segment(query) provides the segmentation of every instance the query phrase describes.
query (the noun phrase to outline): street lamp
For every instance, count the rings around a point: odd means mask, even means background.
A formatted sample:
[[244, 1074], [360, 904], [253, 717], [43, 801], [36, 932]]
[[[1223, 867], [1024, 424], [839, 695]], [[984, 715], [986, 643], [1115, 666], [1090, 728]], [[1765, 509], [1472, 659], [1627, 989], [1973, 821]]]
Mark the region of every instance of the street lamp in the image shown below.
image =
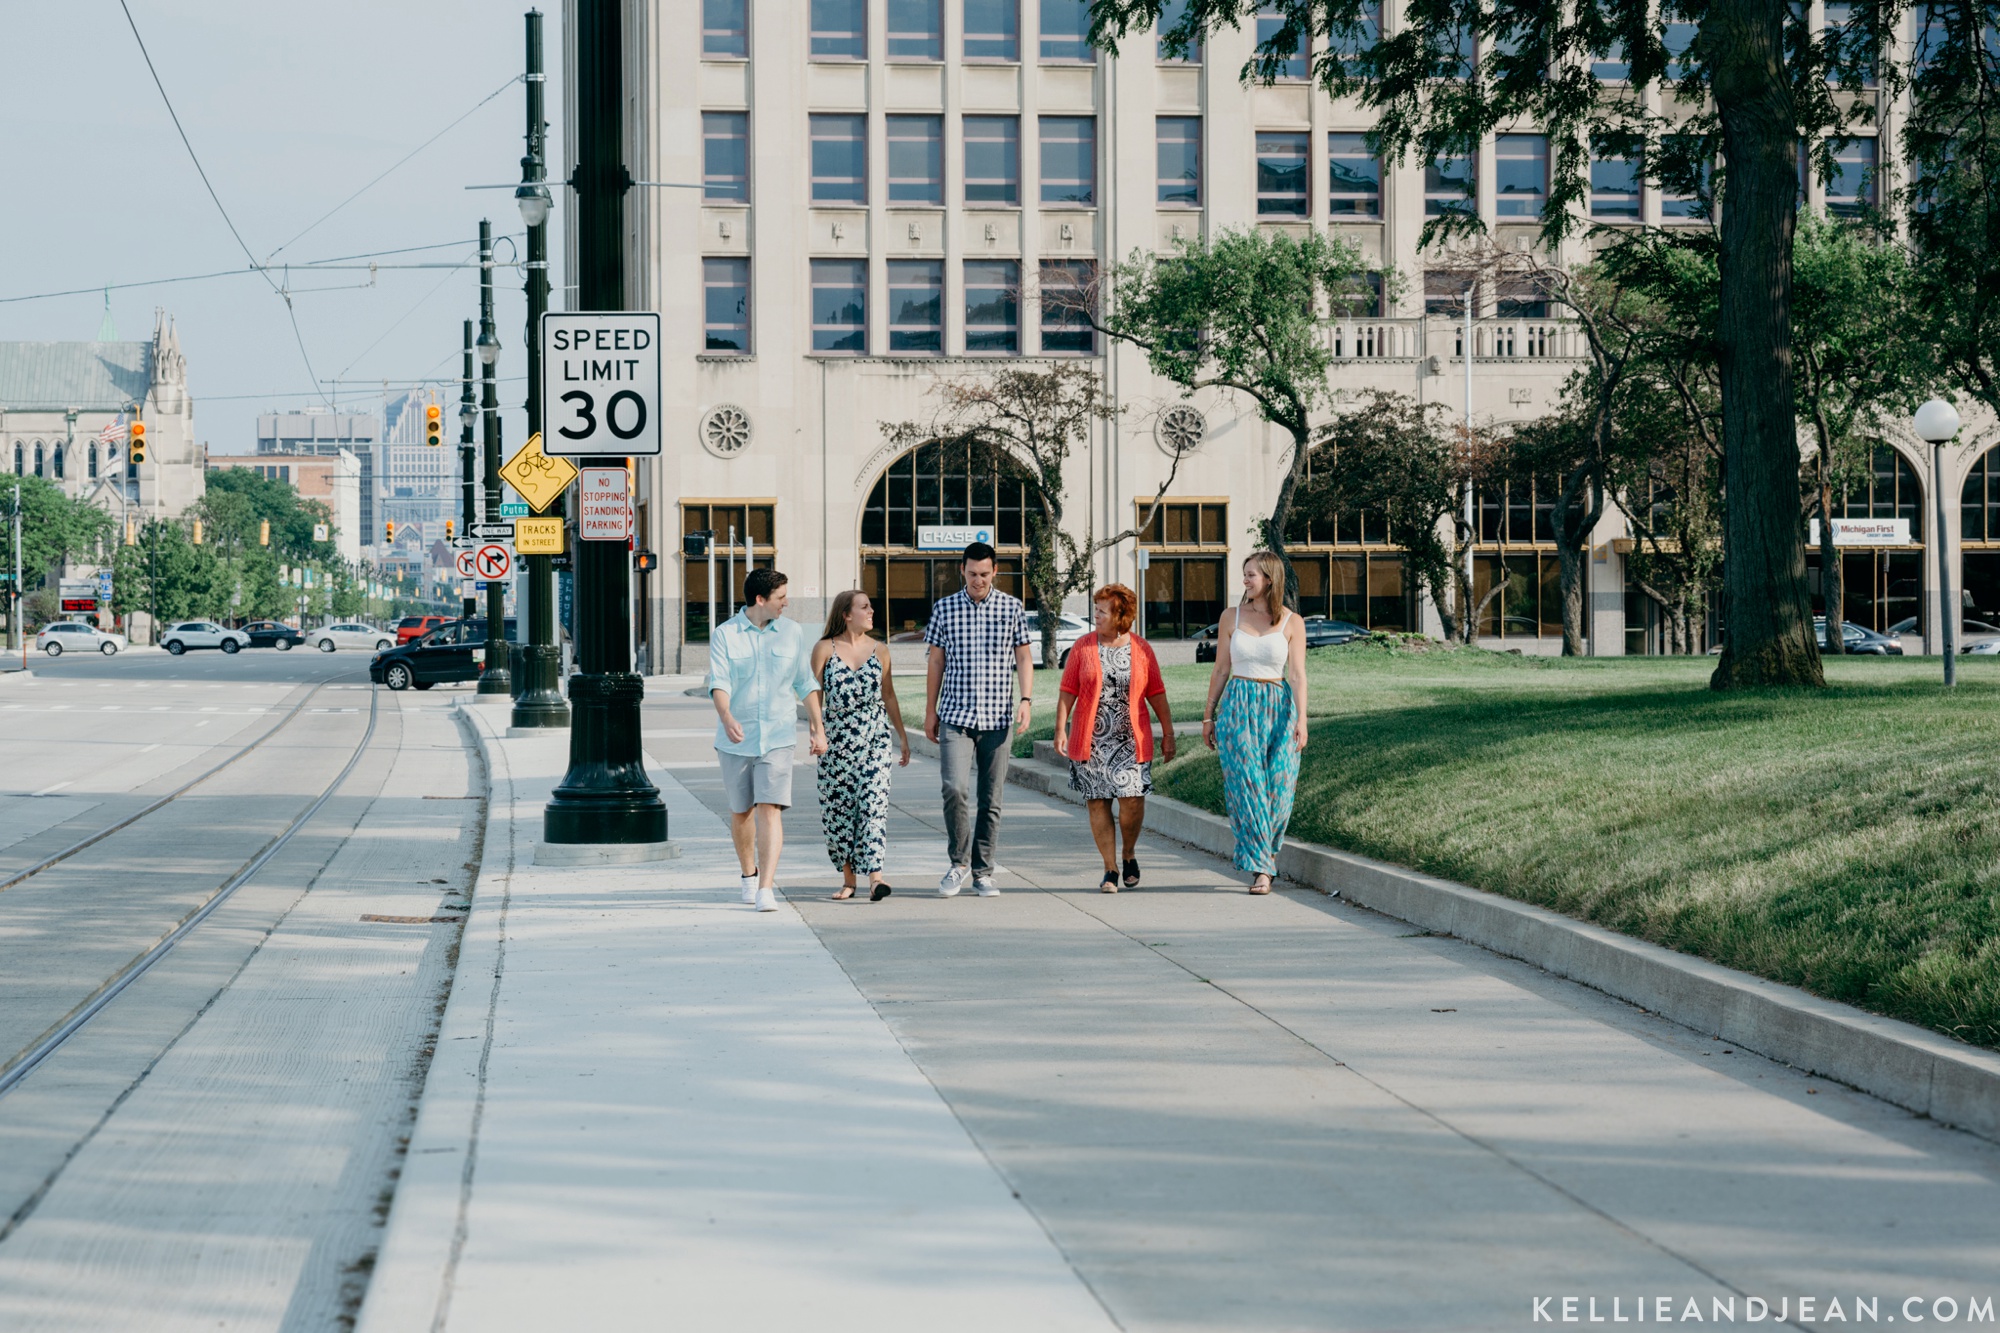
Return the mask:
[[1937, 574], [1945, 686], [1955, 686], [1955, 649], [1958, 609], [1953, 601], [1945, 532], [1946, 508], [1944, 491], [1942, 449], [1957, 433], [1961, 425], [1958, 413], [1949, 402], [1934, 397], [1919, 407], [1914, 416], [1913, 427], [1916, 435], [1932, 445], [1932, 489], [1934, 497], [1934, 543], [1937, 554]]
[[493, 367], [498, 363], [502, 344], [490, 327], [481, 331], [475, 345], [478, 358], [484, 367]]
[[[542, 227], [546, 222], [552, 207], [552, 198], [547, 186], [538, 179], [525, 181], [516, 188], [514, 196], [525, 225], [530, 228]], [[536, 162], [534, 167], [539, 168], [540, 163]]]

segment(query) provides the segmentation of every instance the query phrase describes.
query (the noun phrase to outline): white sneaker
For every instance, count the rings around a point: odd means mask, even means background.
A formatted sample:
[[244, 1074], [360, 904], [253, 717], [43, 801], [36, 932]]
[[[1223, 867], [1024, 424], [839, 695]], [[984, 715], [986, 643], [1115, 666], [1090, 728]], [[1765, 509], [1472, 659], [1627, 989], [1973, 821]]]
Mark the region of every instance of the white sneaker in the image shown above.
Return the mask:
[[740, 877], [741, 893], [741, 901], [746, 904], [753, 904], [756, 900], [758, 889], [758, 877], [755, 873]]
[[774, 912], [778, 910], [778, 905], [773, 888], [760, 888], [754, 894], [755, 910], [759, 912]]
[[947, 898], [958, 895], [970, 879], [970, 872], [966, 867], [953, 866], [939, 879], [938, 896]]
[[999, 896], [1000, 891], [992, 876], [981, 878], [975, 878], [973, 882], [978, 897], [985, 898]]

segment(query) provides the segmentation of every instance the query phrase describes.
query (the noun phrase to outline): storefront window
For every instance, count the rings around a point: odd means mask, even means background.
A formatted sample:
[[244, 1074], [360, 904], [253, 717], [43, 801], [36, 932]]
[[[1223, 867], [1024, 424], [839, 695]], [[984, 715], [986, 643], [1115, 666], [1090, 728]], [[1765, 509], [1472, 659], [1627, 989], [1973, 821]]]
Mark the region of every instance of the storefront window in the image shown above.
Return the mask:
[[[744, 603], [743, 582], [751, 568], [771, 567], [775, 560], [775, 502], [759, 500], [690, 501], [682, 504], [683, 626], [684, 642], [707, 642], [710, 636], [709, 603], [712, 567], [716, 621], [725, 621]], [[686, 555], [685, 539], [705, 530], [714, 532], [708, 559]]]

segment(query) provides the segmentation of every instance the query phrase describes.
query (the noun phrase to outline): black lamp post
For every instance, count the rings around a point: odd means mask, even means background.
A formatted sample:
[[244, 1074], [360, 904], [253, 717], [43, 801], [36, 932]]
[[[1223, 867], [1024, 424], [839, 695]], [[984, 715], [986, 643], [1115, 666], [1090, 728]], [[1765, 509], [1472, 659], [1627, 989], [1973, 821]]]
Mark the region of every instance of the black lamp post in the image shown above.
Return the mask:
[[[480, 331], [475, 347], [481, 366], [481, 411], [484, 427], [484, 463], [482, 519], [486, 522], [499, 522], [500, 488], [500, 423], [496, 372], [500, 349], [494, 319], [493, 252], [490, 220], [480, 221], [481, 311]], [[479, 695], [511, 695], [511, 677], [504, 621], [505, 587], [503, 580], [488, 579], [486, 603], [487, 637], [484, 667], [476, 688]]]
[[[542, 315], [548, 309], [547, 221], [552, 200], [544, 178], [545, 137], [542, 14], [532, 9], [526, 15], [527, 152], [521, 161], [523, 180], [514, 195], [527, 230], [526, 292], [527, 428], [531, 437], [543, 431], [540, 340]], [[568, 727], [571, 713], [560, 691], [559, 650], [555, 641], [554, 594], [550, 555], [530, 555], [523, 558], [525, 595], [522, 610], [528, 632], [523, 654], [521, 690], [514, 704], [511, 723], [515, 727]]]
[[[630, 669], [631, 561], [624, 541], [592, 541], [575, 544], [578, 673], [570, 679], [569, 696], [573, 714], [569, 769], [545, 810], [544, 838], [550, 844], [664, 843], [669, 835], [667, 813], [658, 791], [646, 775], [640, 738], [643, 679]], [[623, 81], [620, 0], [577, 0], [574, 7], [577, 161], [575, 173], [578, 309], [612, 312], [624, 308], [622, 202], [632, 180], [622, 160]], [[577, 460], [584, 467], [625, 467], [624, 457], [595, 457]]]
[[[463, 365], [459, 414], [461, 425], [460, 455], [462, 500], [459, 535], [469, 541], [476, 514], [475, 499], [474, 428], [478, 418], [473, 387], [475, 372], [475, 338], [473, 321], [465, 320], [463, 326]], [[476, 615], [476, 601], [469, 591], [461, 588], [462, 622], [468, 624]]]

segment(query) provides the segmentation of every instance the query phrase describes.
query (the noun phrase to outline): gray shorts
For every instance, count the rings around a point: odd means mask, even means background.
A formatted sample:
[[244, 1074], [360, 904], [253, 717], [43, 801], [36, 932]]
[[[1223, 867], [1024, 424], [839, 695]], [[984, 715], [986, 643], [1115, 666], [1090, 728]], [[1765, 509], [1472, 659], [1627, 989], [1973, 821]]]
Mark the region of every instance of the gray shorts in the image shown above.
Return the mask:
[[753, 756], [717, 751], [725, 790], [731, 810], [738, 814], [748, 813], [754, 805], [771, 805], [787, 809], [792, 803], [792, 788], [794, 748], [788, 747]]

